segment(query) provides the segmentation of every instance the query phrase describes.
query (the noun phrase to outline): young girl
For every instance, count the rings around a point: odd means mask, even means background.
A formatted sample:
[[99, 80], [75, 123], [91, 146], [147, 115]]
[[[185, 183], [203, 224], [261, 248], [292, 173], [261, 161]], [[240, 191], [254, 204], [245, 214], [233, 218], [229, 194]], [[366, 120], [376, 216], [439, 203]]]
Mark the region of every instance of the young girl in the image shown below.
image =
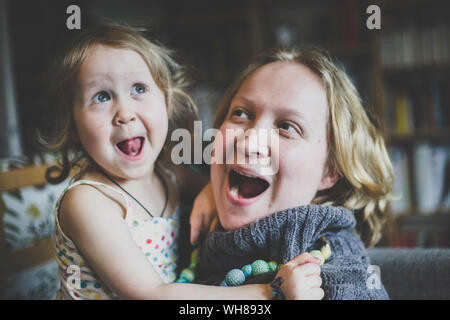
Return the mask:
[[[196, 276], [199, 283], [221, 284], [231, 269], [243, 267], [259, 259], [283, 263], [302, 253], [315, 250], [316, 255], [323, 261], [332, 253], [320, 269], [326, 299], [388, 299], [384, 286], [367, 286], [368, 277], [373, 274], [368, 268], [370, 264], [365, 248], [358, 235], [353, 232], [355, 228], [367, 245], [374, 245], [380, 238], [384, 211], [391, 192], [393, 174], [382, 136], [368, 118], [356, 90], [344, 72], [335, 66], [325, 54], [313, 49], [278, 49], [257, 57], [230, 87], [217, 111], [215, 124], [222, 134], [215, 141], [215, 154], [219, 149], [224, 156], [230, 149], [245, 159], [245, 163], [228, 163], [223, 158], [211, 164], [211, 184], [199, 198], [209, 197], [205, 193], [213, 193], [221, 227], [209, 235], [200, 247]], [[278, 129], [278, 142], [272, 145], [268, 138], [253, 145], [249, 135], [243, 134], [250, 129], [263, 130]], [[272, 175], [263, 175], [261, 165], [251, 165], [251, 159], [266, 163], [276, 161], [278, 170]], [[249, 278], [252, 283], [264, 283], [274, 278], [275, 272]], [[242, 134], [227, 140], [226, 130], [241, 130]], [[203, 213], [197, 208], [194, 212]]]
[[[177, 186], [174, 178], [168, 170], [163, 169], [161, 160], [168, 133], [171, 129], [194, 120], [195, 108], [189, 97], [183, 90], [183, 74], [166, 49], [145, 39], [136, 29], [115, 25], [100, 25], [83, 33], [70, 45], [57, 65], [57, 73], [53, 83], [53, 92], [62, 126], [52, 145], [62, 152], [62, 175], [52, 179], [60, 181], [67, 177], [71, 168], [79, 168], [72, 184], [63, 192], [55, 208], [56, 222], [54, 240], [61, 284], [58, 297], [62, 299], [105, 299], [118, 298], [139, 299], [272, 298], [269, 285], [246, 286], [239, 289], [172, 283], [176, 277], [177, 238], [180, 214]], [[292, 281], [298, 276], [292, 271]], [[297, 297], [294, 289], [291, 297]], [[47, 177], [52, 178], [52, 171]]]

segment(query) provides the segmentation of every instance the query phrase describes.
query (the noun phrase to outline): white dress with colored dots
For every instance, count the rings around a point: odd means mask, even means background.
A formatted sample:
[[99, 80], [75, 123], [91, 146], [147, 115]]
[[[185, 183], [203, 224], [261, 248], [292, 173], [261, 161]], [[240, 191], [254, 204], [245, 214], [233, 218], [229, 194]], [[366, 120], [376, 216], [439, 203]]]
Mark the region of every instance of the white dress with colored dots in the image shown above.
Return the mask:
[[106, 286], [90, 267], [74, 244], [62, 231], [59, 223], [58, 214], [61, 201], [66, 192], [72, 188], [81, 184], [85, 184], [104, 187], [122, 195], [126, 202], [127, 207], [125, 219], [133, 239], [165, 283], [173, 282], [176, 278], [177, 238], [178, 234], [180, 209], [178, 208], [170, 218], [150, 217], [143, 219], [134, 216], [130, 200], [119, 190], [99, 182], [88, 180], [80, 180], [67, 187], [57, 201], [55, 207], [55, 226], [54, 241], [55, 257], [59, 266], [60, 289], [57, 295], [57, 299], [117, 299], [118, 297], [110, 290]]

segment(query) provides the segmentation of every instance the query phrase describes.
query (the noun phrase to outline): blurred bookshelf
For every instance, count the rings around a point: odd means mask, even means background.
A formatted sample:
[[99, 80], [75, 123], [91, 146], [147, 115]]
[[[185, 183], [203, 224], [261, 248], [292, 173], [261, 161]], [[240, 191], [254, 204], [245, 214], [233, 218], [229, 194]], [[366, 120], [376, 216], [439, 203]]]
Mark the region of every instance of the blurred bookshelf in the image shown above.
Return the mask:
[[381, 95], [376, 108], [388, 146], [395, 173], [394, 194], [399, 198], [390, 205], [390, 216], [383, 241], [383, 245], [398, 247], [450, 247], [450, 49], [450, 22], [447, 3], [443, 1], [378, 1], [383, 17], [382, 31], [375, 35], [373, 41], [375, 54], [379, 56], [378, 64], [374, 69], [380, 82], [375, 83]]

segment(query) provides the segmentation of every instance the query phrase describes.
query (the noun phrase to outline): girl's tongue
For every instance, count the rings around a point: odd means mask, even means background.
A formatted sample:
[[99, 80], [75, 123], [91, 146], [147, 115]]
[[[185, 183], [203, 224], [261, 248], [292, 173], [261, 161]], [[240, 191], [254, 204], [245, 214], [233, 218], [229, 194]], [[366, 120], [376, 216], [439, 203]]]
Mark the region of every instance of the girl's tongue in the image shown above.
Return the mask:
[[128, 155], [133, 156], [139, 153], [142, 147], [142, 145], [143, 139], [139, 137], [135, 138], [134, 138], [122, 141], [117, 144], [118, 148], [124, 153]]

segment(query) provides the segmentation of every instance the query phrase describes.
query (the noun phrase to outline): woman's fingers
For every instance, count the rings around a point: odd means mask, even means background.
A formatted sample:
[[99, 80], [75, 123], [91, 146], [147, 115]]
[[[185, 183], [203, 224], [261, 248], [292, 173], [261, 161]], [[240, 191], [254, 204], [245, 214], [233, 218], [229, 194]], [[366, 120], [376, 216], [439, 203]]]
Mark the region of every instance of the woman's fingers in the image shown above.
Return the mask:
[[201, 232], [202, 232], [202, 226], [204, 225], [203, 221], [203, 217], [205, 217], [201, 214], [194, 214], [194, 208], [189, 219], [189, 220], [191, 228], [190, 239], [191, 243], [195, 243], [197, 242]]
[[209, 222], [209, 232], [213, 232], [217, 227], [219, 222], [218, 216], [215, 216], [213, 217], [211, 222]]
[[194, 201], [190, 217], [191, 231], [190, 239], [191, 243], [195, 243], [199, 240], [200, 233], [204, 232], [208, 232], [212, 226], [211, 226], [217, 215], [212, 188], [209, 182], [202, 190], [199, 194]]

